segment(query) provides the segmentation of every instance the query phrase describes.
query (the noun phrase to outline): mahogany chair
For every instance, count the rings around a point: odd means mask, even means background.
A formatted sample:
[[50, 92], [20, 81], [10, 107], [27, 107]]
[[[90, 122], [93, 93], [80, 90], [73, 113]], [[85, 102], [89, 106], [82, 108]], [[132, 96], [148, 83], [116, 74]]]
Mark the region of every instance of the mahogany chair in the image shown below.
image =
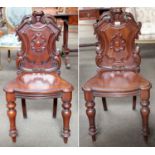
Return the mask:
[[149, 133], [149, 126], [148, 122], [150, 110], [149, 107], [149, 103], [151, 83], [143, 78], [139, 73], [140, 69], [140, 64], [141, 60], [139, 47], [135, 43], [135, 39], [137, 39], [140, 32], [141, 23], [136, 23], [131, 13], [126, 13], [120, 8], [114, 8], [109, 11], [102, 14], [98, 22], [94, 25], [94, 29], [97, 36], [99, 42], [99, 46], [97, 48], [96, 62], [97, 66], [97, 72], [95, 76], [90, 79], [84, 84], [82, 88], [84, 92], [84, 96], [86, 101], [86, 113], [88, 117], [89, 123], [89, 133], [92, 137], [92, 140], [95, 141], [96, 139], [97, 130], [95, 124], [95, 114], [96, 112], [95, 107], [95, 103], [94, 101], [95, 97], [102, 97], [103, 107], [104, 105], [104, 110], [107, 110], [106, 97], [116, 97], [133, 96], [133, 109], [135, 109], [136, 103], [136, 96], [139, 95], [141, 100], [141, 110], [140, 110], [142, 118], [142, 131], [145, 141], [147, 141]]
[[56, 118], [57, 103], [57, 99], [61, 97], [62, 103], [63, 130], [62, 135], [66, 144], [70, 134], [70, 130], [69, 123], [71, 115], [71, 103], [73, 87], [71, 84], [64, 80], [60, 76], [60, 72], [61, 60], [58, 51], [56, 51], [56, 42], [60, 34], [60, 29], [57, 27], [55, 18], [50, 15], [45, 15], [43, 11], [39, 12], [34, 11], [32, 15], [26, 16], [23, 19], [21, 23], [16, 30], [18, 36], [22, 43], [22, 48], [21, 52], [17, 54], [16, 64], [18, 69], [16, 78], [8, 83], [4, 89], [6, 96], [8, 111], [7, 113], [10, 121], [10, 135], [13, 142], [16, 142], [17, 131], [16, 126], [16, 108], [15, 110], [16, 104], [16, 98], [21, 98], [23, 114], [24, 118], [28, 117], [27, 116], [26, 107], [26, 99], [39, 99], [50, 98], [54, 99], [53, 108], [53, 117]]

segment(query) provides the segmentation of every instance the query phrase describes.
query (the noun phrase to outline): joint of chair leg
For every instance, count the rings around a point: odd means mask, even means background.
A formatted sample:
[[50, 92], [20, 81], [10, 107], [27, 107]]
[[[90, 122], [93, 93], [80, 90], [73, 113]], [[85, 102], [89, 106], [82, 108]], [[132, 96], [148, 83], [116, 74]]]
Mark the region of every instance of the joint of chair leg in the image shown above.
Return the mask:
[[95, 128], [91, 128], [90, 126], [89, 131], [89, 135], [92, 136], [97, 134], [97, 129]]
[[69, 102], [63, 102], [62, 107], [65, 109], [63, 110], [67, 110], [71, 108], [71, 103]]
[[65, 129], [63, 130], [61, 135], [66, 138], [70, 137], [70, 129]]
[[86, 105], [87, 109], [93, 109], [95, 105], [95, 102], [93, 101], [88, 101], [87, 103], [86, 101], [85, 107]]
[[141, 106], [146, 107], [150, 105], [150, 101], [148, 100], [143, 100], [140, 102]]
[[142, 130], [142, 135], [145, 137], [149, 136], [150, 132], [149, 129], [145, 128], [143, 129]]
[[16, 137], [18, 134], [17, 130], [15, 128], [14, 130], [10, 130], [9, 132], [9, 136], [12, 137]]

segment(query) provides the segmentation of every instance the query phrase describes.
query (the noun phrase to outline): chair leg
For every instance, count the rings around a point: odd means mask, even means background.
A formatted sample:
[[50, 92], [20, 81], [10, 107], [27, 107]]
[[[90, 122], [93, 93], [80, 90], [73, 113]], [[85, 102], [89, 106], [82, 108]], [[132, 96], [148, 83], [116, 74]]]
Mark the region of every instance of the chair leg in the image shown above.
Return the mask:
[[11, 60], [11, 52], [9, 48], [8, 53], [8, 61], [10, 64]]
[[136, 96], [133, 96], [133, 102], [132, 109], [135, 110], [136, 108], [136, 98], [137, 100]]
[[85, 90], [84, 94], [86, 102], [86, 112], [89, 122], [89, 135], [93, 136], [92, 137], [92, 141], [96, 141], [96, 136], [97, 132], [95, 122], [95, 116], [96, 112], [95, 107], [94, 97], [92, 93], [90, 92], [86, 92]]
[[54, 98], [53, 107], [53, 118], [56, 118], [57, 110], [57, 98]]
[[24, 98], [21, 99], [22, 103], [22, 107], [23, 117], [26, 118], [27, 118], [27, 114], [26, 101]]
[[108, 110], [107, 105], [106, 98], [104, 97], [102, 97], [102, 100], [104, 111], [107, 111]]
[[16, 100], [15, 95], [14, 93], [6, 93], [7, 104], [7, 108], [8, 108], [7, 114], [9, 118], [10, 124], [10, 129], [9, 134], [12, 139], [13, 142], [16, 142], [17, 131], [16, 128], [16, 108], [15, 110], [16, 105], [15, 100]]
[[148, 137], [150, 133], [149, 126], [149, 121], [148, 123], [150, 111], [149, 104], [151, 103], [149, 102], [150, 94], [150, 90], [148, 89], [145, 90], [141, 90], [141, 111], [140, 109], [142, 120], [142, 132], [144, 139], [145, 143], [146, 142], [148, 141]]
[[70, 127], [69, 123], [70, 125], [71, 110], [70, 111], [71, 106], [72, 92], [66, 92], [68, 93], [64, 93], [62, 97], [62, 103], [63, 101], [62, 105], [63, 111], [62, 109], [63, 124], [63, 130], [62, 134], [64, 141], [64, 143], [67, 143], [68, 139], [68, 138], [70, 135]]

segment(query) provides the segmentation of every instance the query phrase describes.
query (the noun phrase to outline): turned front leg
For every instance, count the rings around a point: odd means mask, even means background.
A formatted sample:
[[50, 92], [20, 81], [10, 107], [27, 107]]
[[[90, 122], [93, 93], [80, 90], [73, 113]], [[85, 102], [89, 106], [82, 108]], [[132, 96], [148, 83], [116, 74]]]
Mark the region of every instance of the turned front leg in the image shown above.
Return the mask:
[[8, 108], [7, 114], [9, 118], [10, 124], [10, 129], [9, 134], [12, 139], [13, 142], [16, 142], [17, 131], [16, 128], [16, 119], [15, 121], [16, 117], [16, 108], [15, 110], [16, 105], [15, 100], [16, 100], [15, 95], [14, 93], [6, 93], [7, 104], [7, 108]]
[[62, 135], [64, 139], [64, 143], [67, 143], [68, 139], [68, 138], [70, 135], [70, 124], [71, 110], [70, 111], [71, 105], [72, 93], [70, 92], [66, 93], [64, 93], [62, 97], [62, 103], [63, 101], [62, 105], [63, 109], [62, 111], [63, 123], [63, 130]]
[[84, 92], [86, 103], [86, 109], [87, 107], [86, 112], [89, 122], [89, 135], [93, 136], [92, 137], [92, 140], [95, 141], [96, 141], [96, 134], [97, 132], [95, 124], [95, 113], [96, 115], [95, 104], [93, 94], [90, 92]]
[[142, 133], [145, 141], [147, 142], [149, 133], [150, 133], [149, 128], [149, 121], [148, 123], [149, 119], [150, 110], [149, 106], [150, 102], [149, 103], [150, 94], [150, 90], [141, 90], [141, 107], [142, 105], [140, 112], [141, 112], [142, 120], [142, 128], [143, 126], [142, 131]]

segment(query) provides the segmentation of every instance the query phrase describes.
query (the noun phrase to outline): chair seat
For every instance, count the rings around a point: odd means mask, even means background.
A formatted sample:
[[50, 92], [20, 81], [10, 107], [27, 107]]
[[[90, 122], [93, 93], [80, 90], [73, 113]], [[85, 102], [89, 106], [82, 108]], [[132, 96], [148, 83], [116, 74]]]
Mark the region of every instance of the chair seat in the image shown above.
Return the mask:
[[21, 73], [20, 76], [19, 74], [15, 80], [9, 82], [4, 89], [4, 91], [9, 92], [9, 93], [13, 92], [21, 94], [24, 93], [41, 94], [53, 93], [62, 92], [70, 92], [73, 90], [73, 86], [69, 83], [61, 78], [56, 72], [52, 72], [54, 73]]
[[151, 85], [150, 82], [141, 77], [142, 76], [137, 73], [129, 71], [130, 72], [102, 72], [98, 73], [98, 74], [87, 81], [83, 86], [83, 90], [86, 91], [92, 91], [110, 93], [116, 92], [116, 93], [137, 91], [138, 90], [147, 88], [152, 86]]
[[0, 46], [8, 47], [12, 46], [10, 47], [20, 47], [21, 46], [21, 42], [17, 40], [19, 39], [18, 38], [15, 34], [15, 33], [11, 34], [6, 34], [1, 37], [0, 38]]

